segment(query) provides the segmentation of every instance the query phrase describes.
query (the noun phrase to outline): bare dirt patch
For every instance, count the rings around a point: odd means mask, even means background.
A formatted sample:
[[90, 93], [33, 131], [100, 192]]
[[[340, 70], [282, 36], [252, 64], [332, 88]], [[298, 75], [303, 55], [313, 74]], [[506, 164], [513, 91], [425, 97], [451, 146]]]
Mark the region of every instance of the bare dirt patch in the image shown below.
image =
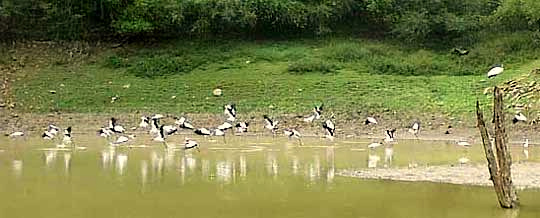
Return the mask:
[[[373, 179], [399, 181], [411, 181], [416, 182], [420, 181], [427, 182], [445, 183], [465, 185], [486, 186], [492, 186], [493, 184], [490, 179], [487, 165], [469, 165], [447, 166], [431, 166], [412, 168], [387, 168], [367, 169], [355, 170], [351, 169], [338, 172], [337, 175], [348, 177], [352, 177], [364, 179]], [[540, 188], [540, 163], [521, 163], [512, 165], [512, 176], [514, 185], [519, 189], [534, 188]]]

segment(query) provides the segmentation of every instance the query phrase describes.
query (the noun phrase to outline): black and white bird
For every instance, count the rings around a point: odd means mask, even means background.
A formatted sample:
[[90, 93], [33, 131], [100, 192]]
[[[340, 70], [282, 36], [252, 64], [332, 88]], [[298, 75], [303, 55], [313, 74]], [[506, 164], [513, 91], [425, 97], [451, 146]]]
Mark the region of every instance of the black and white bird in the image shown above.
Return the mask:
[[368, 144], [368, 145], [367, 147], [371, 149], [374, 149], [383, 145], [383, 141], [378, 141], [380, 142], [375, 142]]
[[269, 130], [271, 130], [273, 135], [275, 135], [276, 131], [278, 128], [279, 121], [274, 121], [270, 119], [267, 115], [263, 115], [263, 119], [265, 120], [265, 125], [264, 127]]
[[228, 122], [224, 122], [224, 123], [218, 126], [217, 129], [224, 131], [225, 131], [232, 128], [233, 126], [232, 124]]
[[494, 77], [502, 73], [504, 70], [503, 64], [496, 64], [492, 66], [489, 70], [487, 74], [487, 77], [490, 78]]
[[457, 48], [454, 48], [452, 52], [455, 54], [459, 55], [460, 56], [468, 55], [469, 54], [469, 50]]
[[248, 132], [249, 122], [240, 122], [235, 125], [235, 126], [237, 130], [237, 132], [241, 133], [246, 132]]
[[184, 149], [186, 150], [194, 148], [198, 148], [196, 149], [200, 152], [199, 146], [197, 142], [194, 140], [190, 138], [185, 138], [184, 145]]
[[185, 129], [194, 129], [194, 127], [185, 117], [181, 117], [177, 119], [176, 118], [175, 124], [179, 126], [180, 128]]
[[72, 127], [70, 126], [64, 130], [63, 135], [62, 144], [61, 144], [56, 147], [65, 147], [72, 144]]
[[164, 130], [164, 125], [161, 125], [158, 132], [159, 134], [156, 135], [152, 140], [157, 142], [161, 142], [165, 147], [166, 149], [170, 147], [169, 146], [166, 141], [167, 135]]
[[323, 109], [323, 104], [319, 105], [321, 106], [315, 106], [312, 111], [313, 112], [312, 115], [309, 116], [304, 118], [304, 121], [307, 122], [312, 122], [317, 119], [320, 119]]
[[141, 122], [139, 124], [139, 128], [145, 129], [149, 127], [150, 123], [150, 117], [144, 116], [141, 117]]
[[521, 121], [522, 122], [526, 122], [527, 120], [527, 118], [520, 112], [518, 112], [514, 117], [512, 121], [514, 124]]
[[160, 118], [152, 117], [150, 121], [150, 128], [151, 128], [149, 132], [151, 135], [156, 136], [159, 134], [160, 128]]
[[110, 143], [111, 146], [116, 146], [128, 143], [130, 141], [133, 139], [137, 138], [136, 137], [135, 135], [131, 135], [125, 136], [121, 135], [123, 136], [119, 136], [116, 141]]
[[445, 134], [452, 134], [453, 130], [452, 126], [450, 124], [445, 132]]
[[326, 120], [322, 125], [325, 131], [325, 137], [330, 139], [334, 139], [335, 135], [335, 124], [330, 120]]
[[24, 136], [24, 132], [19, 131], [15, 131], [17, 132], [14, 132], [8, 135], [10, 138], [14, 138]]
[[374, 124], [378, 124], [378, 123], [376, 119], [372, 117], [367, 117], [365, 121], [365, 125]]
[[42, 134], [42, 138], [48, 140], [52, 140], [57, 134], [60, 130], [60, 128], [52, 124], [50, 124], [45, 132]]
[[115, 133], [109, 128], [101, 128], [101, 129], [97, 131], [98, 135], [101, 137], [107, 138], [113, 135]]
[[208, 130], [210, 129], [204, 128], [199, 128], [195, 130], [194, 133], [198, 135], [207, 136], [208, 136], [212, 135], [212, 131]]
[[224, 106], [224, 114], [226, 115], [227, 119], [227, 121], [234, 122], [236, 119], [236, 105], [233, 103], [232, 103]]
[[115, 133], [124, 133], [125, 131], [124, 127], [121, 127], [123, 126], [117, 124], [117, 121], [114, 117], [110, 119], [109, 124], [109, 128]]
[[409, 132], [413, 134], [416, 138], [418, 138], [418, 134], [420, 129], [420, 123], [417, 121], [415, 121], [411, 126], [409, 130]]
[[285, 128], [283, 131], [284, 135], [288, 137], [290, 141], [291, 138], [295, 138], [299, 140], [300, 145], [304, 144], [303, 143], [301, 139], [302, 136], [296, 129], [292, 128]]
[[395, 138], [395, 134], [396, 130], [395, 128], [393, 129], [389, 129], [385, 130], [384, 135], [385, 135], [384, 142], [393, 142]]

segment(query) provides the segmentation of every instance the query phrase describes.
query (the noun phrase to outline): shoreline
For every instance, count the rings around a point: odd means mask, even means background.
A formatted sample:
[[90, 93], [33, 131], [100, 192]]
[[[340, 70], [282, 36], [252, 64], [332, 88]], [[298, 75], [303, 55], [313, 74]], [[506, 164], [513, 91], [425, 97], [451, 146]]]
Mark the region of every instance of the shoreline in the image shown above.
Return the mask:
[[[427, 182], [477, 186], [494, 186], [489, 179], [488, 165], [480, 164], [463, 165], [447, 166], [442, 165], [411, 168], [387, 168], [365, 169], [348, 169], [337, 172], [336, 175], [353, 178], [364, 179], [410, 182]], [[540, 168], [540, 163], [527, 162], [529, 163], [514, 163], [512, 166], [512, 177], [514, 186], [519, 190], [528, 189], [540, 189], [540, 171], [537, 170]]]

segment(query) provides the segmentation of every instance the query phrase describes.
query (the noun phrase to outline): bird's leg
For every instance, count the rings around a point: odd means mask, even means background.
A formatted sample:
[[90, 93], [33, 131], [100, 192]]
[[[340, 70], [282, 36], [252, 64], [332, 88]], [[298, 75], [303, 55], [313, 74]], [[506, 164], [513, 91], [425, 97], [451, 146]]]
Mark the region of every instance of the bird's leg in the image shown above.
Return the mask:
[[226, 138], [224, 134], [223, 137], [224, 144], [228, 143], [226, 141]]
[[198, 145], [196, 147], [198, 152], [200, 152], [200, 149]]
[[301, 147], [303, 144], [303, 142], [301, 138], [298, 138], [299, 144]]

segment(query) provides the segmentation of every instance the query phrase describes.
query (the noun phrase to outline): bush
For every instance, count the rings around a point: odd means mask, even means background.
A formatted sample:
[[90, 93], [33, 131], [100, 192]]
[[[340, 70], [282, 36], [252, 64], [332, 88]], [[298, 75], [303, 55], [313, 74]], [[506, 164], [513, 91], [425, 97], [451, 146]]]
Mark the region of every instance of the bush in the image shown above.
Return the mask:
[[188, 58], [184, 57], [173, 57], [165, 55], [164, 56], [160, 56], [148, 58], [139, 61], [132, 66], [128, 68], [128, 72], [136, 76], [140, 77], [144, 77], [151, 78], [179, 74], [183, 74], [190, 73], [194, 69], [201, 65], [201, 62], [194, 61]]
[[341, 43], [337, 45], [332, 46], [324, 51], [324, 57], [331, 59], [337, 60], [341, 62], [356, 62], [364, 59], [368, 59], [372, 57], [372, 51], [361, 44], [361, 42], [356, 43]]
[[301, 60], [290, 63], [288, 67], [288, 72], [293, 74], [297, 74], [314, 73], [316, 72], [324, 74], [329, 73], [334, 73], [341, 68], [335, 64], [325, 61], [318, 59], [301, 59]]

